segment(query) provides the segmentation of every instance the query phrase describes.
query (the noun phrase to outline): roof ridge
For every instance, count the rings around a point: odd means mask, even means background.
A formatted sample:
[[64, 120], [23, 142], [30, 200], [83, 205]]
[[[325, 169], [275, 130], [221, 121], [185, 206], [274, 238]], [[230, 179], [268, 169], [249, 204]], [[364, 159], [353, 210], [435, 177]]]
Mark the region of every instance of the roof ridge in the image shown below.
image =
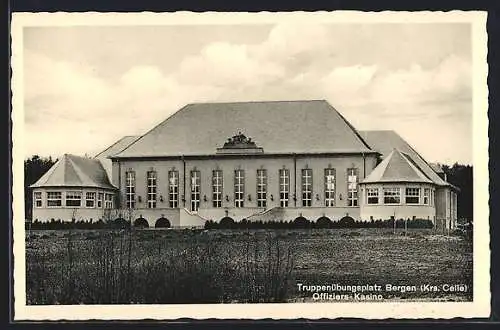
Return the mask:
[[[77, 174], [78, 178], [82, 184], [86, 181], [89, 182], [96, 183], [93, 179], [86, 174], [84, 170], [83, 170], [73, 161], [72, 157], [75, 157], [75, 156], [75, 155], [71, 155], [71, 157], [68, 157], [68, 159], [72, 165], [73, 169], [74, 169], [76, 174]], [[86, 160], [89, 158], [80, 157], [80, 158]], [[96, 161], [99, 163], [101, 163], [96, 160], [92, 159], [89, 160], [93, 160]], [[88, 180], [83, 180], [83, 179], [87, 179]], [[80, 156], [76, 156], [77, 157], [79, 157]]]
[[127, 148], [130, 145], [135, 142], [135, 140], [139, 139], [142, 135], [126, 135], [102, 151], [93, 157], [94, 159], [98, 157], [102, 154], [104, 153], [115, 146], [119, 143], [128, 138], [135, 138], [134, 141], [133, 141], [119, 151], [114, 154], [116, 155], [118, 154]]
[[109, 150], [116, 145], [122, 141], [127, 138], [137, 137], [138, 138], [141, 136], [139, 135], [126, 135], [116, 141], [105, 149], [100, 152], [93, 157], [93, 158], [97, 158], [98, 157], [102, 154]]
[[[368, 174], [362, 181], [362, 183], [367, 183], [374, 182], [378, 181], [382, 177], [386, 170], [391, 158], [392, 158], [394, 153], [394, 149]], [[375, 179], [371, 178], [375, 176]], [[379, 178], [376, 177], [379, 176]]]
[[411, 156], [404, 152], [398, 150], [403, 156], [407, 161], [411, 162], [412, 165], [422, 174], [428, 179], [431, 181], [433, 180], [421, 169], [421, 168], [411, 157]]
[[334, 107], [332, 105], [325, 101], [328, 105], [331, 108], [335, 111], [346, 124], [354, 133], [356, 136], [364, 145], [366, 147], [370, 150], [373, 150], [361, 136], [350, 122]]
[[416, 163], [409, 155], [398, 149], [396, 149], [403, 159], [417, 176], [422, 177], [432, 182], [433, 182], [432, 179], [429, 178]]
[[182, 107], [173, 113], [168, 117], [152, 128], [136, 139], [126, 147], [119, 152], [115, 154], [115, 156], [121, 154], [139, 141], [153, 131], [158, 128], [165, 124], [166, 122], [186, 109], [191, 104], [187, 104]]
[[[120, 151], [108, 157], [112, 159], [127, 157], [134, 157], [172, 155], [213, 154], [216, 148], [235, 130], [239, 129], [265, 144], [261, 146], [269, 153], [285, 150], [289, 152], [345, 149], [352, 150], [360, 154], [375, 152], [372, 148], [351, 123], [336, 109], [326, 100], [290, 100], [284, 101], [213, 102], [209, 103], [189, 103], [171, 114]], [[319, 120], [326, 121], [314, 132], [309, 132], [311, 136], [320, 138], [321, 133], [329, 138], [311, 147], [310, 143], [303, 142], [312, 138], [298, 141], [294, 139], [284, 139], [281, 135], [274, 138], [270, 132], [275, 129], [280, 130], [283, 136], [290, 137], [298, 127], [305, 132], [314, 128], [310, 126], [300, 126], [302, 118], [312, 125]], [[266, 120], [265, 124], [269, 131], [262, 128], [260, 120]], [[288, 120], [283, 124], [283, 115]], [[196, 127], [196, 131], [191, 130]]]
[[[448, 184], [447, 182], [441, 179], [437, 173], [435, 173], [435, 172], [426, 160], [410, 145], [401, 135], [396, 133], [403, 142], [407, 145], [409, 149], [415, 153], [417, 157], [419, 157], [421, 161], [422, 161], [429, 167], [431, 171], [433, 171], [440, 180], [446, 184]], [[432, 182], [437, 184], [439, 184], [433, 181], [435, 180], [432, 179], [430, 179]]]
[[324, 102], [328, 103], [329, 102], [325, 99], [302, 99], [298, 100], [263, 100], [257, 101], [259, 100], [238, 101], [221, 101], [197, 102], [189, 103], [186, 105], [190, 105], [211, 104], [240, 104], [261, 103], [272, 103], [299, 102]]
[[[63, 157], [58, 159], [45, 174], [44, 174], [35, 182], [30, 186], [32, 186], [38, 184], [44, 184], [48, 181], [51, 176], [55, 171], [61, 164], [61, 162], [64, 158], [64, 155]], [[43, 178], [44, 182], [42, 183], [40, 182]]]

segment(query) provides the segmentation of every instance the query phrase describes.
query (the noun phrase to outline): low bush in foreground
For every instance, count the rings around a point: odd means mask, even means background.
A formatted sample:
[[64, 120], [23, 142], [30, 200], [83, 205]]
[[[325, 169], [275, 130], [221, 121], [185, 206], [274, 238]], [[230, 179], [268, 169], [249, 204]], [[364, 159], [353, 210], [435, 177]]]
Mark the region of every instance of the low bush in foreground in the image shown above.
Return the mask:
[[164, 234], [158, 235], [153, 231], [146, 232], [125, 230], [81, 233], [70, 231], [62, 236], [45, 236], [49, 239], [42, 239], [46, 234], [30, 238], [27, 256], [27, 304], [81, 304], [180, 303], [264, 302], [285, 302], [289, 295], [287, 291], [291, 286], [294, 255], [293, 243], [284, 241], [275, 235], [253, 236], [241, 241], [237, 249], [228, 249], [215, 238], [207, 235], [194, 235], [189, 231], [180, 231], [175, 238]]
[[[465, 283], [472, 289], [472, 242], [451, 232], [449, 237], [432, 229], [402, 229], [357, 229], [294, 229], [285, 231], [264, 229], [246, 230], [173, 230], [169, 231], [143, 230], [103, 230], [33, 231], [26, 236], [26, 298], [28, 304], [135, 304], [269, 302], [289, 302], [298, 299], [311, 299], [311, 293], [297, 291], [297, 283], [363, 285], [368, 283], [409, 285], [455, 283]], [[436, 294], [426, 293], [387, 294], [384, 299], [434, 299], [472, 300], [472, 291], [465, 292]]]

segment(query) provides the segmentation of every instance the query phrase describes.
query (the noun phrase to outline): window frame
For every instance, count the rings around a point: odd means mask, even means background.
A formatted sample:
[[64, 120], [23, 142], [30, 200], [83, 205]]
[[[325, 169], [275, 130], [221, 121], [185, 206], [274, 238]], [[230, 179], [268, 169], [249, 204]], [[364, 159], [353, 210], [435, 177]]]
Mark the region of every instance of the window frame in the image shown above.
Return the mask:
[[[359, 173], [358, 168], [348, 168], [347, 171], [347, 199], [346, 199], [348, 208], [349, 207], [358, 207], [359, 205]], [[351, 181], [351, 177], [355, 177], [355, 181]], [[353, 183], [355, 186], [355, 188], [350, 187]]]
[[[369, 187], [371, 188], [366, 188], [366, 204], [369, 205], [376, 205], [380, 204], [379, 198], [380, 200], [379, 188]], [[370, 202], [370, 199], [375, 199], [376, 197], [376, 203], [372, 202]]]
[[283, 168], [284, 169], [279, 169], [279, 195], [280, 207], [288, 207], [289, 205], [290, 183], [290, 173], [289, 169]]
[[[405, 204], [412, 205], [420, 205], [421, 203], [421, 198], [420, 200], [421, 194], [421, 188], [419, 187], [405, 187]], [[416, 202], [409, 202], [409, 198], [415, 199], [416, 197]], [[407, 193], [410, 191], [411, 192], [418, 192], [418, 194], [414, 195], [415, 194], [411, 194]]]
[[[383, 204], [386, 205], [401, 205], [401, 188], [399, 187], [384, 187], [383, 190], [383, 199], [384, 197]], [[390, 203], [391, 202], [386, 202], [386, 198], [396, 198], [393, 196], [396, 196], [399, 200], [398, 202]], [[397, 192], [397, 195], [387, 195], [386, 192]]]
[[430, 188], [424, 188], [423, 190], [422, 203], [423, 205], [430, 206], [430, 202], [431, 190]]
[[[334, 168], [325, 168], [324, 171], [324, 203], [325, 207], [335, 207], [336, 203], [336, 169]], [[328, 181], [329, 177], [333, 177], [333, 183]]]
[[223, 171], [219, 169], [217, 169], [212, 171], [212, 206], [215, 208], [221, 208], [223, 205]]
[[[86, 192], [85, 193], [85, 207], [88, 208], [95, 208], [96, 206], [96, 201], [97, 195], [95, 191], [88, 191]], [[92, 206], [90, 206], [89, 207], [88, 202], [92, 202]], [[89, 194], [91, 197], [93, 194], [93, 198], [89, 198]]]
[[236, 169], [234, 172], [234, 207], [237, 208], [242, 208], [244, 207], [245, 197], [245, 171], [242, 169]]
[[302, 199], [302, 207], [310, 207], [312, 206], [313, 194], [313, 170], [309, 168], [305, 168], [301, 170], [301, 177]]
[[[72, 190], [70, 191], [66, 191], [65, 196], [65, 206], [68, 207], [73, 208], [78, 207], [82, 207], [83, 194], [82, 191], [78, 191]], [[68, 205], [68, 201], [77, 201], [79, 202], [78, 205]]]
[[265, 169], [257, 169], [257, 188], [256, 192], [257, 200], [257, 207], [266, 208], [267, 206], [267, 181], [268, 179], [267, 174], [267, 170]]
[[135, 171], [132, 170], [124, 172], [126, 177], [125, 180], [126, 206], [126, 208], [129, 209], [135, 209], [136, 207], [136, 175]]
[[105, 193], [104, 196], [104, 203], [103, 205], [105, 209], [112, 209], [113, 207], [113, 200], [114, 194], [112, 193]]
[[96, 207], [99, 208], [103, 208], [104, 206], [104, 202], [105, 196], [103, 192], [98, 192], [97, 195], [97, 203]]
[[201, 172], [198, 170], [191, 170], [190, 172], [191, 194], [191, 211], [194, 212], [198, 212], [199, 208], [200, 208], [201, 198]]
[[178, 208], [179, 206], [179, 171], [175, 170], [170, 170], [168, 173], [168, 181], [169, 207], [172, 208]]
[[34, 191], [33, 193], [33, 197], [34, 207], [37, 208], [42, 208], [43, 206], [43, 196], [41, 191]]
[[[63, 205], [62, 191], [47, 191], [46, 193], [47, 207], [49, 208], [53, 208], [62, 207]], [[50, 205], [50, 203], [55, 201], [59, 201], [58, 205]], [[51, 194], [56, 194], [59, 196], [58, 198], [50, 197]]]
[[151, 209], [155, 209], [157, 206], [157, 192], [158, 188], [157, 181], [157, 172], [154, 170], [149, 170], [146, 175], [147, 199], [147, 208]]

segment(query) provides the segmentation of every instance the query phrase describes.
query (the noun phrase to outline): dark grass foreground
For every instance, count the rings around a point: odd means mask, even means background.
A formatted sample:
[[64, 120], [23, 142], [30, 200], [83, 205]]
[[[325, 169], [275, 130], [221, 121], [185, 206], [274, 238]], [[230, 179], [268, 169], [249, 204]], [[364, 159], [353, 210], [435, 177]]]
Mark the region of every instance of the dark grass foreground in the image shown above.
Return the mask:
[[[304, 229], [298, 230], [112, 230], [33, 231], [26, 236], [27, 277], [26, 282], [27, 304], [114, 304], [276, 302], [311, 301], [311, 293], [297, 291], [297, 283], [323, 285], [338, 283], [343, 285], [388, 284], [398, 285], [445, 284], [464, 284], [472, 288], [472, 241], [461, 236], [445, 236], [428, 229], [410, 229], [407, 233], [385, 229]], [[465, 292], [441, 292], [383, 293], [384, 299], [395, 300], [460, 301], [472, 299], [472, 290]]]

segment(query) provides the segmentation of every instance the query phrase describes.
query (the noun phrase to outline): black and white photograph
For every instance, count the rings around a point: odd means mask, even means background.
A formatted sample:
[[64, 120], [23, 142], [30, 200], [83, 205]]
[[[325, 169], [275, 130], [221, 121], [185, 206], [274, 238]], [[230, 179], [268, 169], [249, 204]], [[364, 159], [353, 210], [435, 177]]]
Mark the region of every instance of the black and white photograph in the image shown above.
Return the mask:
[[12, 43], [14, 247], [15, 316], [19, 319], [69, 319], [286, 318], [374, 318], [477, 317], [489, 315], [488, 107], [485, 12], [338, 12], [306, 13], [146, 13], [124, 14], [76, 13], [13, 13]]

